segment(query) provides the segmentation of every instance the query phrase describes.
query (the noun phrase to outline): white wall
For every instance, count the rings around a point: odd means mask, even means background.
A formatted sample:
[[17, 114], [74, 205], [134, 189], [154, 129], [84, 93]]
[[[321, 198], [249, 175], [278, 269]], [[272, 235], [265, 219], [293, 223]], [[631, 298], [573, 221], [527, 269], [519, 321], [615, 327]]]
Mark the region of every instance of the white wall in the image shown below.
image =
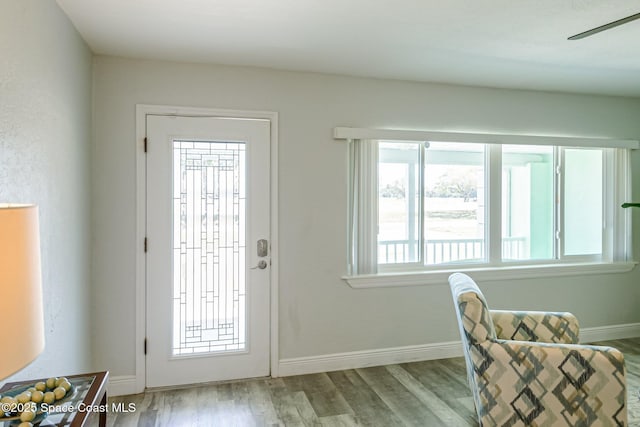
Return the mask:
[[[31, 0], [1, 0], [0, 5], [0, 202], [27, 202], [39, 204], [40, 214], [42, 273], [46, 343], [44, 353], [31, 365], [12, 378], [29, 378], [89, 371], [92, 367], [90, 348], [90, 257], [90, 194], [91, 80], [91, 53], [67, 18], [53, 1]], [[19, 319], [4, 319], [0, 310], [1, 327], [19, 327]], [[12, 345], [3, 341], [0, 348]]]
[[[135, 272], [135, 107], [136, 103], [276, 111], [279, 115], [280, 277], [280, 357], [284, 359], [325, 354], [459, 340], [448, 284], [390, 289], [353, 290], [340, 279], [346, 268], [346, 144], [332, 141], [332, 127], [343, 126], [469, 131], [546, 133], [625, 138], [640, 138], [640, 100], [413, 83], [247, 68], [130, 60], [108, 57], [95, 57], [94, 73], [93, 226], [95, 237], [93, 257], [94, 306], [94, 352], [98, 368], [109, 368], [114, 376], [135, 374], [134, 324]], [[625, 274], [509, 282], [481, 283], [493, 307], [572, 310], [586, 327], [640, 322], [638, 306], [640, 274], [635, 271]], [[634, 156], [636, 171], [640, 170], [640, 158]]]

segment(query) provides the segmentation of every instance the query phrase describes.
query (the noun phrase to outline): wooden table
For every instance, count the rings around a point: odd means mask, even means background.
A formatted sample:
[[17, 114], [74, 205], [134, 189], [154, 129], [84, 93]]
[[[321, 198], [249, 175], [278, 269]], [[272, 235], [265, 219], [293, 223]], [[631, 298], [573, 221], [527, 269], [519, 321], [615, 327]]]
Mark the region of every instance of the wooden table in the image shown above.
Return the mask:
[[[39, 424], [34, 424], [42, 427], [49, 426], [60, 426], [79, 427], [83, 426], [93, 413], [99, 413], [99, 427], [105, 427], [108, 409], [107, 398], [108, 371], [94, 373], [73, 375], [66, 376], [75, 388], [75, 392], [72, 397], [63, 401], [60, 405], [69, 410], [56, 413], [50, 412]], [[40, 381], [46, 381], [46, 378], [39, 379], [7, 383], [0, 390], [1, 394], [19, 386], [32, 385]], [[58, 406], [55, 403], [51, 406]]]

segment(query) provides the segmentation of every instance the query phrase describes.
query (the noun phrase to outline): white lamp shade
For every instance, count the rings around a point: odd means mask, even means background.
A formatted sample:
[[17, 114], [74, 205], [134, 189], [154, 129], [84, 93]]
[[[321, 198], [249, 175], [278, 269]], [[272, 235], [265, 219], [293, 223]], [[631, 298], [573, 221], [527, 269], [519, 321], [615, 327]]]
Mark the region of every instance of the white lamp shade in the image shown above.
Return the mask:
[[0, 352], [0, 379], [13, 375], [33, 361], [44, 350], [44, 329], [41, 278], [38, 209], [36, 205], [12, 205], [0, 204], [0, 325], [2, 342]]

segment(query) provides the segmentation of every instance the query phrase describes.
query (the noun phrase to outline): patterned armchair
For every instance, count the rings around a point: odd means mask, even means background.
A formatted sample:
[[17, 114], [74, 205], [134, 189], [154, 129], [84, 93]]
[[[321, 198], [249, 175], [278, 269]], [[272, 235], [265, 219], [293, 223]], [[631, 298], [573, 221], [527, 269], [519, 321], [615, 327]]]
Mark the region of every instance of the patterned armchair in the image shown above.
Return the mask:
[[461, 273], [454, 273], [449, 279], [463, 344], [469, 383], [481, 426], [627, 426], [627, 409], [624, 359], [622, 353], [611, 347], [578, 345], [579, 326], [575, 317], [568, 313], [492, 311], [488, 309], [484, 296], [471, 278]]

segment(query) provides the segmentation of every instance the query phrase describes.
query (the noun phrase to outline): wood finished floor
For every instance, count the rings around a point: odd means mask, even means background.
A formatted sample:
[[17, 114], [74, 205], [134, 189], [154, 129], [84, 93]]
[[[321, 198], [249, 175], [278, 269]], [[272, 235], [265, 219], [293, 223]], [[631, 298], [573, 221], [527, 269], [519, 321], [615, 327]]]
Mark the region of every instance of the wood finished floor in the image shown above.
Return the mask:
[[[239, 426], [410, 426], [477, 426], [472, 398], [466, 382], [465, 364], [463, 358], [454, 358], [282, 378], [249, 380], [111, 398], [109, 403], [134, 403], [137, 411], [130, 413], [109, 413], [107, 426]], [[627, 369], [627, 380], [630, 426], [640, 426], [640, 403], [638, 397], [640, 386], [640, 338], [602, 342], [597, 344], [614, 346], [624, 352]]]

